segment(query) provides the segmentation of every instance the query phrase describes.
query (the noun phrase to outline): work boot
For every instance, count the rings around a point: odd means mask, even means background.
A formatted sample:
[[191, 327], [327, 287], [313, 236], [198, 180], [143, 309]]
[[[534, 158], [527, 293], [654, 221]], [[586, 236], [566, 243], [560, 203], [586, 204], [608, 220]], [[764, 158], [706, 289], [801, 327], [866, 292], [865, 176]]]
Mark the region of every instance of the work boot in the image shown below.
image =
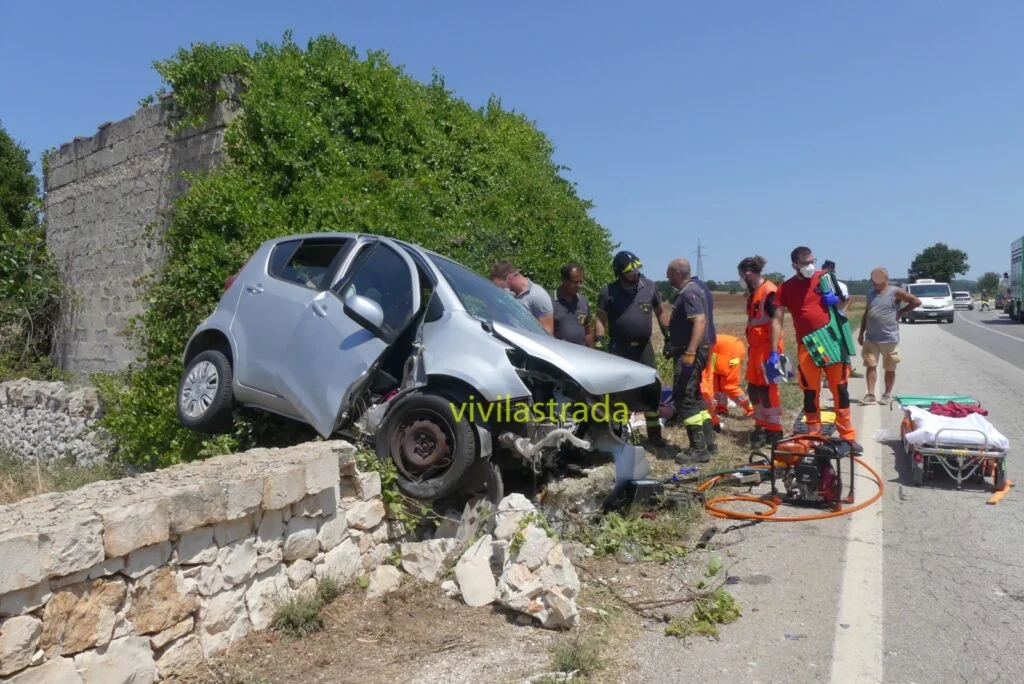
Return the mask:
[[707, 450], [707, 446], [705, 440], [705, 431], [703, 425], [689, 425], [687, 430], [690, 446], [682, 451], [675, 457], [675, 461], [680, 464], [701, 463], [705, 463], [711, 460], [711, 453]]
[[648, 444], [655, 447], [665, 447], [667, 444], [662, 435], [662, 430], [660, 426], [651, 426], [646, 428], [647, 438]]
[[717, 447], [715, 433], [715, 426], [711, 420], [706, 420], [701, 427], [703, 427], [704, 439], [707, 451], [712, 454], [717, 454]]
[[852, 453], [858, 455], [863, 453], [863, 447], [855, 440], [846, 440], [849, 446]]
[[783, 434], [781, 430], [777, 430], [773, 431], [766, 431], [766, 446], [773, 447], [783, 438]]
[[767, 435], [764, 426], [755, 426], [750, 435], [750, 446], [755, 449], [759, 448], [765, 445]]

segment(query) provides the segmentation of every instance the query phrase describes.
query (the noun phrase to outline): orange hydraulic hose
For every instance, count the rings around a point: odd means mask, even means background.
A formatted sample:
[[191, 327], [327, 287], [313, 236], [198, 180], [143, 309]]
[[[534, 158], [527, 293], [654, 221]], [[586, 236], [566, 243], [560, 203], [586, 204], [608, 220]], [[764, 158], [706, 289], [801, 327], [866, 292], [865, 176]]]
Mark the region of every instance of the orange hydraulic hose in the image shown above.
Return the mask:
[[[773, 516], [779, 505], [772, 500], [753, 496], [734, 495], [715, 497], [706, 500], [705, 508], [712, 517], [740, 520], [756, 520], [780, 522], [812, 521], [848, 515], [867, 507], [879, 499], [884, 493], [884, 485], [881, 476], [870, 466], [858, 457], [852, 457], [854, 461], [868, 470], [875, 480], [878, 490], [870, 499], [850, 507], [845, 507], [839, 510], [807, 515], [789, 516]], [[762, 513], [747, 513], [719, 508], [715, 505], [730, 501], [744, 501], [768, 506], [769, 510]], [[697, 491], [705, 491], [728, 475], [720, 475], [706, 481], [697, 487]], [[744, 469], [766, 469], [770, 466], [749, 466]]]

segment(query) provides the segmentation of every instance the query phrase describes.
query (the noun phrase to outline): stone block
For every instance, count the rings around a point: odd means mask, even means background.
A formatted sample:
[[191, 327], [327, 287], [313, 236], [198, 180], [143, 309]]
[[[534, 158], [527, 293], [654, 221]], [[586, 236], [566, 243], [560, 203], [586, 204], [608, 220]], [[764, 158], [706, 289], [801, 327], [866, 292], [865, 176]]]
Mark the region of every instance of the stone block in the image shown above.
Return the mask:
[[78, 673], [73, 658], [55, 658], [47, 661], [40, 665], [22, 671], [5, 681], [5, 684], [82, 684], [83, 680]]
[[342, 542], [348, 535], [348, 526], [346, 516], [341, 514], [336, 514], [326, 519], [321, 525], [317, 536], [321, 551], [328, 551], [332, 549]]
[[43, 562], [46, 558], [41, 552], [39, 535], [34, 532], [11, 533], [0, 535], [0, 557], [3, 563], [3, 571], [0, 575], [0, 594], [5, 594], [35, 585], [46, 577]]
[[348, 526], [358, 530], [369, 530], [377, 526], [383, 519], [386, 513], [383, 502], [379, 499], [359, 502], [353, 505], [347, 510], [346, 515]]
[[9, 593], [0, 594], [0, 617], [19, 616], [34, 611], [43, 606], [52, 596], [49, 582], [45, 581], [30, 587]]
[[39, 538], [43, 570], [48, 576], [57, 577], [71, 574], [88, 569], [104, 560], [103, 526], [100, 517], [91, 512], [81, 514], [70, 514], [66, 519], [40, 531]]
[[299, 517], [294, 517], [289, 520], [286, 530], [283, 548], [283, 559], [289, 561], [303, 558], [307, 559], [315, 557], [319, 550], [319, 544], [317, 536], [317, 521], [311, 518]]
[[170, 532], [175, 535], [206, 525], [213, 525], [226, 519], [227, 499], [225, 489], [219, 482], [213, 481], [174, 489], [168, 492], [168, 508]]
[[164, 649], [167, 645], [187, 634], [191, 633], [194, 627], [194, 618], [190, 616], [184, 620], [150, 637], [150, 644], [153, 649], [158, 650]]
[[196, 593], [186, 587], [184, 579], [171, 568], [165, 566], [137, 581], [131, 591], [131, 606], [126, 616], [134, 626], [136, 634], [151, 634], [163, 631], [181, 622], [200, 606]]
[[169, 541], [135, 550], [128, 555], [122, 573], [131, 578], [139, 578], [153, 571], [167, 563], [171, 556], [173, 548]]
[[225, 546], [249, 536], [252, 532], [252, 518], [248, 517], [238, 519], [217, 524], [214, 528], [214, 540], [218, 546]]
[[81, 673], [84, 684], [108, 684], [126, 682], [152, 682], [156, 680], [156, 667], [149, 641], [145, 636], [126, 636], [111, 642], [106, 649], [88, 651], [75, 657], [75, 665]]
[[183, 674], [203, 659], [203, 653], [200, 641], [196, 636], [190, 635], [170, 645], [156, 660], [157, 674], [162, 679], [169, 679]]
[[137, 549], [166, 541], [169, 537], [168, 501], [156, 492], [151, 500], [115, 505], [100, 511], [99, 515], [103, 524], [104, 546], [106, 557], [124, 556]]
[[204, 601], [200, 610], [197, 631], [204, 657], [208, 658], [221, 652], [232, 642], [244, 636], [250, 629], [251, 625], [246, 608], [244, 587], [238, 587], [218, 594]]
[[245, 479], [227, 481], [227, 499], [225, 516], [227, 520], [235, 520], [259, 511], [263, 500], [265, 482], [263, 477], [246, 477]]
[[43, 614], [43, 628], [39, 646], [51, 657], [58, 655], [70, 655], [109, 643], [116, 622], [117, 614], [126, 596], [125, 582], [100, 579], [73, 586], [55, 593], [46, 605]]
[[214, 540], [214, 527], [204, 526], [182, 534], [176, 545], [178, 563], [185, 565], [197, 565], [212, 562], [218, 557], [218, 547]]
[[332, 450], [313, 459], [308, 460], [305, 464], [306, 494], [314, 495], [337, 485], [339, 480], [339, 455]]
[[301, 465], [294, 465], [268, 474], [266, 478], [262, 505], [265, 509], [270, 510], [282, 509], [303, 498], [307, 492], [305, 476], [305, 468]]
[[0, 626], [0, 676], [10, 675], [29, 666], [38, 647], [40, 636], [42, 632], [42, 621], [32, 616], [20, 616], [4, 621]]

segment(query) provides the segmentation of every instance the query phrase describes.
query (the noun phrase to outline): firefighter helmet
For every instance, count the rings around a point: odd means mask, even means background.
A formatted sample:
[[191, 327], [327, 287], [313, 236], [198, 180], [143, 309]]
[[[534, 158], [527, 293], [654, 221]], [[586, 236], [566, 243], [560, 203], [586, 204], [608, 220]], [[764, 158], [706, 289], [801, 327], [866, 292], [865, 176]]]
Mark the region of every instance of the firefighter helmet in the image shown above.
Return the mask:
[[613, 257], [613, 268], [615, 276], [618, 277], [626, 273], [637, 272], [642, 268], [642, 264], [639, 258], [633, 253], [629, 251], [620, 251]]

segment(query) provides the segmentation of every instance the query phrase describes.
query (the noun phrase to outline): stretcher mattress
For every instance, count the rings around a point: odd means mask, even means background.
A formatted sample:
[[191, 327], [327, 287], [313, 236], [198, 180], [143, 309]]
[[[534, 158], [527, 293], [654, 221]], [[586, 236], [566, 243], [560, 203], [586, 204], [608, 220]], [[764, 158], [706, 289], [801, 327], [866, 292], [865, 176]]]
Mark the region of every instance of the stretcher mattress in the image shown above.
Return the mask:
[[939, 436], [938, 447], [954, 448], [959, 447], [978, 449], [985, 449], [987, 436], [989, 450], [1009, 451], [1009, 440], [1001, 433], [981, 414], [971, 414], [965, 417], [950, 417], [933, 414], [924, 408], [912, 405], [905, 407], [916, 429], [905, 434], [905, 438], [908, 443], [920, 447], [936, 447], [936, 436]]

